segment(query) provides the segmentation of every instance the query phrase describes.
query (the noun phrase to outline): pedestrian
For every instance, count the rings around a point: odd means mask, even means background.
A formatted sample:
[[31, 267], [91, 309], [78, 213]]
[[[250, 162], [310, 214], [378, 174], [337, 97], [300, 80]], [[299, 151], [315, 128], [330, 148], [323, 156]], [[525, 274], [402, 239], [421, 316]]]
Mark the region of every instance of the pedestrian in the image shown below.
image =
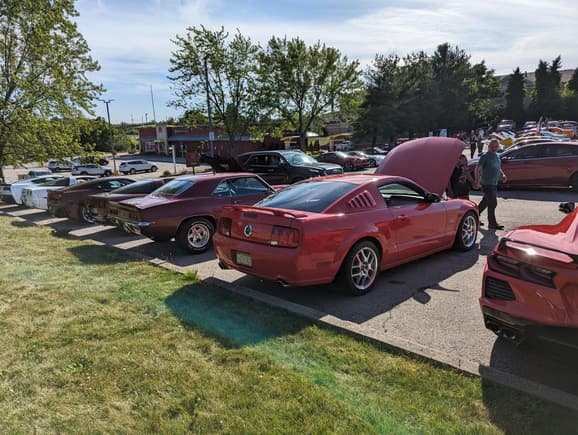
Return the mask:
[[499, 154], [498, 156], [499, 143], [497, 139], [492, 139], [488, 145], [488, 151], [480, 157], [476, 171], [474, 188], [482, 188], [483, 197], [478, 206], [480, 215], [487, 207], [488, 223], [488, 228], [502, 230], [504, 227], [498, 223], [495, 216], [495, 210], [497, 206], [497, 186], [499, 181], [505, 182], [508, 179], [501, 169], [501, 162]]
[[484, 131], [481, 127], [478, 132], [477, 139], [477, 145], [478, 153], [478, 157], [480, 157], [483, 152], [483, 147]]
[[473, 129], [470, 133], [469, 140], [471, 157], [473, 160], [476, 151], [477, 145], [477, 140], [476, 135], [474, 130]]
[[475, 181], [469, 171], [467, 158], [463, 153], [458, 159], [458, 160], [450, 178], [450, 182], [447, 189], [448, 197], [454, 199], [469, 199], [469, 194], [470, 186], [474, 186]]

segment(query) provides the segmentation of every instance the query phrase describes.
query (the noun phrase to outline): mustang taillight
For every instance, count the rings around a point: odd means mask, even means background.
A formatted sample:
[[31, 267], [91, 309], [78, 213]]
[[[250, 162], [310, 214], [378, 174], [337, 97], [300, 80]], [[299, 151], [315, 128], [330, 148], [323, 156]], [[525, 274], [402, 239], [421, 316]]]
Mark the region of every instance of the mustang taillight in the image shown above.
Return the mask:
[[294, 248], [299, 245], [299, 232], [297, 229], [281, 226], [273, 226], [271, 232], [270, 245], [274, 246]]
[[229, 218], [220, 218], [218, 222], [218, 230], [220, 234], [229, 237], [231, 236], [231, 232], [232, 220]]

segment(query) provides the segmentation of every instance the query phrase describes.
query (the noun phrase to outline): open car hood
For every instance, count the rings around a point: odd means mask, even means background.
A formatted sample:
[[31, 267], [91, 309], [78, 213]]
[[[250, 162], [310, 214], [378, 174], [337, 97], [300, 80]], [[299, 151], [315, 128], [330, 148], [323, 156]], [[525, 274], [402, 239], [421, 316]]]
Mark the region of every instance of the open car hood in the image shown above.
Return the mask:
[[464, 152], [465, 143], [457, 139], [442, 137], [426, 137], [405, 142], [397, 146], [387, 154], [376, 170], [375, 174], [401, 176], [411, 179], [432, 193], [442, 195], [449, 183], [451, 175], [460, 155]]
[[553, 225], [533, 225], [523, 226], [513, 230], [506, 235], [507, 238], [523, 243], [527, 243], [567, 253], [574, 256], [578, 255], [578, 208], [557, 224]]

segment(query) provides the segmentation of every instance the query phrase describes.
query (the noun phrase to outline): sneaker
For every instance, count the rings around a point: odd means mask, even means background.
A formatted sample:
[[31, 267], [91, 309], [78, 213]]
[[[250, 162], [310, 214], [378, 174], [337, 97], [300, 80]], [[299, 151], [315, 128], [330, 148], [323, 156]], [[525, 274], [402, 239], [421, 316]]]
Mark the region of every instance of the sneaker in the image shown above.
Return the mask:
[[484, 226], [485, 225], [481, 220], [479, 223], [479, 226]]
[[497, 224], [495, 225], [490, 225], [488, 228], [490, 229], [503, 230], [505, 226]]

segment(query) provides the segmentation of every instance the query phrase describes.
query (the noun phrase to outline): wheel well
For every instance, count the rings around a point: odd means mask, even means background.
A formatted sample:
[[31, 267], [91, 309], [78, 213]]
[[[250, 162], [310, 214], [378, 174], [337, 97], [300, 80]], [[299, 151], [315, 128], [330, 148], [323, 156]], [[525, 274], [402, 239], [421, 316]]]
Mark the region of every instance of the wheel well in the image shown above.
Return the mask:
[[347, 256], [352, 249], [355, 245], [361, 242], [367, 241], [371, 242], [376, 245], [378, 249], [380, 257], [380, 261], [383, 255], [383, 248], [379, 240], [374, 237], [370, 236], [367, 236], [357, 240], [352, 244], [350, 245], [348, 249], [343, 256], [340, 262], [340, 267], [338, 271], [337, 272], [338, 274]]
[[216, 231], [216, 220], [214, 217], [210, 216], [191, 216], [182, 220], [179, 224], [177, 228], [176, 235], [180, 230], [182, 226], [182, 225], [191, 220], [201, 218], [206, 219], [212, 223]]

